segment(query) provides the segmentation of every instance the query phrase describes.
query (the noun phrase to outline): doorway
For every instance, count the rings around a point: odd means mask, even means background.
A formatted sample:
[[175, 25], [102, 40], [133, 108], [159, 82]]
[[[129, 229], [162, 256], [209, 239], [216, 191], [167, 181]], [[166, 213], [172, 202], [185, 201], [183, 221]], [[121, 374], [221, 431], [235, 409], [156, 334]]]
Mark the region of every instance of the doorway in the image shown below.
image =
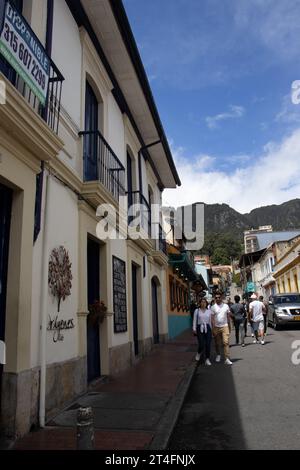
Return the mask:
[[158, 345], [159, 341], [159, 328], [158, 307], [158, 299], [157, 284], [154, 278], [151, 281], [152, 301], [152, 315], [153, 335], [153, 343]]
[[[87, 248], [87, 278], [88, 306], [100, 300], [100, 245], [95, 241], [89, 238], [88, 237]], [[87, 367], [88, 383], [101, 376], [100, 359], [100, 343], [99, 326], [98, 322], [92, 322], [88, 315], [87, 320]]]
[[[0, 340], [5, 342], [5, 331], [6, 309], [6, 295], [7, 281], [8, 261], [9, 245], [11, 212], [13, 191], [0, 183]], [[0, 363], [0, 404], [1, 402], [2, 379], [3, 369], [3, 365]]]
[[136, 357], [139, 353], [138, 334], [138, 314], [137, 283], [137, 275], [138, 269], [136, 265], [132, 263], [132, 309], [133, 331], [134, 353]]

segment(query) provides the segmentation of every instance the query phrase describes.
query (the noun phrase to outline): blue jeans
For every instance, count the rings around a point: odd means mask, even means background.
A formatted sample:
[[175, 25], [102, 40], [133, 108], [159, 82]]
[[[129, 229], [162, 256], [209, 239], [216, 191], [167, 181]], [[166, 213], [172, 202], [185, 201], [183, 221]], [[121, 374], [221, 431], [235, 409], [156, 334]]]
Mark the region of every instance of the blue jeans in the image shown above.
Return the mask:
[[200, 330], [200, 326], [201, 325], [197, 326], [198, 350], [199, 355], [200, 353], [205, 352], [205, 359], [210, 359], [210, 354], [212, 337], [212, 333], [211, 329], [209, 325], [207, 325], [207, 333], [203, 332], [202, 334]]

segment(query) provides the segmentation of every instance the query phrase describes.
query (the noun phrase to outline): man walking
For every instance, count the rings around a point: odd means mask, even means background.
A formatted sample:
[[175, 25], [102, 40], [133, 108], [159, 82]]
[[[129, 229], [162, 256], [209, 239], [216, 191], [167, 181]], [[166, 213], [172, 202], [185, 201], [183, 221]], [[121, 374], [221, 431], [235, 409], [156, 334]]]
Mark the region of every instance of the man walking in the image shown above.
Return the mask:
[[257, 300], [257, 296], [254, 292], [251, 296], [252, 301], [249, 306], [249, 315], [253, 322], [253, 328], [255, 336], [253, 343], [255, 343], [259, 342], [259, 336], [261, 339], [261, 344], [264, 345], [264, 319], [263, 312], [265, 311], [265, 307], [263, 303], [261, 301]]
[[215, 340], [216, 351], [217, 355], [216, 358], [216, 362], [220, 362], [221, 358], [221, 351], [222, 343], [224, 348], [225, 364], [230, 365], [232, 364], [229, 353], [229, 338], [231, 329], [230, 324], [230, 310], [227, 304], [222, 301], [222, 296], [220, 292], [216, 292], [215, 299], [216, 303], [211, 307], [211, 311], [214, 319], [213, 322], [214, 326], [213, 333]]
[[264, 320], [264, 336], [268, 335], [267, 334], [268, 318], [268, 314], [269, 306], [267, 301], [264, 301], [264, 300], [263, 296], [260, 296], [259, 299], [264, 305], [265, 309], [263, 312]]
[[241, 301], [240, 296], [236, 295], [234, 298], [236, 304], [232, 304], [230, 308], [231, 314], [235, 328], [236, 343], [238, 346], [239, 342], [239, 334], [241, 335], [241, 339], [242, 347], [246, 346], [244, 341], [245, 335], [245, 329], [244, 325], [246, 316], [246, 311], [243, 304], [239, 302]]

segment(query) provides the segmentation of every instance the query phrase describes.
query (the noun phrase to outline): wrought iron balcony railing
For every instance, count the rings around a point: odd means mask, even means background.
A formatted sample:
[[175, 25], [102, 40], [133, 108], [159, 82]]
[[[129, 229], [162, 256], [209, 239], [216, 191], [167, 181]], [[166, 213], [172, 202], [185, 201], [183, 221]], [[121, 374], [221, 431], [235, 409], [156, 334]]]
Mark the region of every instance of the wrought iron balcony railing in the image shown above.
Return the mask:
[[166, 256], [167, 254], [167, 245], [164, 232], [161, 225], [159, 225], [159, 250], [163, 252]]
[[129, 223], [134, 219], [140, 215], [141, 226], [146, 233], [147, 233], [149, 238], [151, 238], [151, 209], [149, 204], [145, 197], [144, 197], [140, 191], [133, 191], [127, 193], [128, 199], [128, 210], [129, 208], [128, 223]]
[[125, 169], [124, 167], [112, 149], [99, 131], [84, 131], [79, 133], [83, 138], [84, 181], [98, 181], [103, 184], [105, 188], [109, 191], [116, 200], [119, 200], [119, 196], [125, 195]]
[[50, 74], [48, 86], [47, 97], [45, 104], [43, 105], [24, 80], [8, 63], [0, 54], [0, 70], [18, 91], [28, 103], [46, 122], [51, 129], [57, 134], [58, 132], [62, 87], [62, 83], [65, 79], [51, 59], [50, 61]]

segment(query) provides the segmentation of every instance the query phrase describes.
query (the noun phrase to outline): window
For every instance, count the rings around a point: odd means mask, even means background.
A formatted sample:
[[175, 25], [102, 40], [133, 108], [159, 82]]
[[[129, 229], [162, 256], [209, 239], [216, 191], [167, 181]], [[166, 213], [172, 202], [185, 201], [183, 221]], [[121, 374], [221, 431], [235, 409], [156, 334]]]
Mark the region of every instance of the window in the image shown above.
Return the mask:
[[86, 81], [85, 109], [85, 131], [88, 132], [84, 141], [84, 173], [86, 181], [94, 181], [98, 179], [98, 166], [97, 161], [98, 151], [98, 137], [97, 133], [98, 129], [98, 102], [95, 94], [90, 84]]
[[296, 291], [299, 292], [298, 278], [296, 273], [295, 275], [294, 273], [294, 282]]

